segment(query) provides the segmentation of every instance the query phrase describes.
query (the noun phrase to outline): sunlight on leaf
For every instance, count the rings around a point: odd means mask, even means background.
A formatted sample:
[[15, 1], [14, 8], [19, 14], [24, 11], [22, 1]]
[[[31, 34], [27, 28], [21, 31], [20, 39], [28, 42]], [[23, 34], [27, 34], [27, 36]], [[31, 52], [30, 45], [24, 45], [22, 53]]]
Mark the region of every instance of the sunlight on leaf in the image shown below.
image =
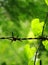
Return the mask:
[[40, 65], [39, 59], [38, 60], [37, 58], [36, 65]]
[[48, 6], [48, 0], [45, 0], [45, 2]]
[[[27, 38], [34, 38], [35, 37], [32, 31], [29, 31]], [[35, 40], [29, 40], [28, 39], [29, 43], [31, 43]]]
[[34, 35], [39, 36], [41, 35], [43, 26], [44, 24], [44, 22], [39, 23], [41, 22], [40, 21], [37, 17], [35, 20], [34, 18], [31, 22], [32, 32], [33, 30]]
[[42, 42], [46, 49], [48, 50], [48, 40]]
[[34, 65], [34, 61], [30, 61], [29, 60], [28, 65]]
[[27, 59], [32, 59], [33, 58], [36, 51], [36, 48], [34, 47], [30, 48], [30, 45], [28, 44], [24, 46], [26, 47], [24, 48], [26, 56], [29, 58]]

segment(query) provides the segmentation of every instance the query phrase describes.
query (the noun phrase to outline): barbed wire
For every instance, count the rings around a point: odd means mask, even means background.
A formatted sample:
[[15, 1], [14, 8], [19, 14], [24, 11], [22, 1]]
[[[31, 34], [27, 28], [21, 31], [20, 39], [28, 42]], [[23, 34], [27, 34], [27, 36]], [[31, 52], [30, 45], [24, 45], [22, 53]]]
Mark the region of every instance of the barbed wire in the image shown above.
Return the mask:
[[[42, 35], [38, 37], [32, 38], [20, 38], [17, 36], [16, 38], [13, 33], [12, 31], [12, 36], [8, 37], [0, 37], [0, 39], [7, 39], [13, 41], [11, 42], [19, 40], [18, 41], [26, 40], [30, 40], [34, 39], [42, 41], [41, 42], [41, 43], [38, 48], [36, 52], [34, 61], [34, 65], [36, 65], [36, 61], [38, 50], [39, 52], [40, 45], [41, 45], [43, 40], [48, 40], [48, 37], [43, 36], [45, 26], [48, 15], [48, 11], [47, 13], [44, 25], [42, 31]], [[1, 0], [0, 3], [0, 7], [3, 6], [5, 6]], [[40, 61], [40, 65], [42, 65], [42, 61]]]
[[[41, 42], [41, 43], [38, 48], [36, 52], [34, 61], [34, 65], [36, 65], [36, 61], [37, 55], [39, 48], [42, 43], [42, 41], [47, 40], [48, 40], [48, 36], [44, 37], [46, 36], [43, 36], [45, 26], [48, 15], [48, 14], [47, 14], [44, 25], [42, 31], [42, 35], [38, 37], [30, 38], [21, 38], [17, 37], [19, 36], [15, 37], [13, 32], [12, 31], [12, 36], [6, 37], [0, 37], [0, 39], [7, 39], [12, 41], [11, 44], [13, 41], [17, 41], [18, 39], [18, 41], [27, 40], [31, 40], [35, 39], [36, 40], [40, 40]], [[42, 65], [41, 62], [42, 62], [41, 60], [40, 65]]]
[[16, 40], [20, 41], [25, 40], [32, 40], [33, 39], [40, 40], [44, 41], [42, 40], [48, 40], [48, 37], [43, 37], [43, 36], [32, 38], [21, 38], [13, 36], [9, 36], [11, 37], [0, 37], [0, 39], [6, 39], [14, 41], [18, 41]]

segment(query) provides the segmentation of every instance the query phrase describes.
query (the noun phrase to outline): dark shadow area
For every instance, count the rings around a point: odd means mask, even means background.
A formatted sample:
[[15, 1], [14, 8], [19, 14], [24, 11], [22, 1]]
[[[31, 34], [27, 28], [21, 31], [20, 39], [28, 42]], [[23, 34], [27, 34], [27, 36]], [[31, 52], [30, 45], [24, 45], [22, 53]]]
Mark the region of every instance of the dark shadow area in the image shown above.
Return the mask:
[[4, 62], [0, 65], [7, 65], [6, 62]]

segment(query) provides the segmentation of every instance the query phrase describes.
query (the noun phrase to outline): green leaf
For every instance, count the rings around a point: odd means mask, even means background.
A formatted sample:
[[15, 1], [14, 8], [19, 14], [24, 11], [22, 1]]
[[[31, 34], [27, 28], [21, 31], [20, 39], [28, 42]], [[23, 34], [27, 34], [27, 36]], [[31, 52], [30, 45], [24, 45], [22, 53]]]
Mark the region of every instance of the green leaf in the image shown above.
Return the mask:
[[28, 65], [34, 65], [34, 61], [30, 61], [29, 60]]
[[36, 51], [36, 48], [34, 47], [30, 48], [30, 45], [29, 44], [25, 45], [25, 48], [24, 49], [25, 53], [28, 58], [29, 59], [33, 58]]
[[48, 40], [42, 42], [46, 49], [47, 51], [48, 49]]
[[48, 7], [48, 0], [45, 0], [45, 2], [47, 5]]
[[41, 60], [37, 59], [36, 64], [36, 65], [40, 65], [40, 62], [39, 61]]
[[[32, 31], [29, 31], [27, 38], [34, 38], [35, 37]], [[29, 43], [31, 43], [35, 40], [28, 40]]]
[[39, 36], [41, 35], [43, 26], [44, 24], [44, 22], [40, 22], [38, 18], [34, 19], [31, 21], [32, 32], [33, 30], [34, 35]]

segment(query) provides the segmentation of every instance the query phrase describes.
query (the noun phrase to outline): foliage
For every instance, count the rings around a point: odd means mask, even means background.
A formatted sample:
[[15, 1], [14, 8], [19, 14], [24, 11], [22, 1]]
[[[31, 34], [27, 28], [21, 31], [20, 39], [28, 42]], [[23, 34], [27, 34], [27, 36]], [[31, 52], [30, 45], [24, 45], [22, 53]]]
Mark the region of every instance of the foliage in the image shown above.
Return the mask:
[[45, 0], [45, 1], [48, 6], [48, 0]]
[[[47, 14], [48, 10], [48, 0], [0, 0], [0, 37], [5, 36], [11, 36], [12, 31], [14, 34], [14, 36], [23, 37], [25, 37], [30, 38], [30, 37], [32, 38], [41, 36], [44, 24], [44, 22], [45, 24], [45, 26], [43, 34], [44, 36], [48, 36], [48, 18], [46, 19], [46, 14]], [[39, 44], [41, 44], [40, 40], [27, 40], [23, 41], [19, 42], [21, 41], [17, 41], [13, 42], [15, 41], [11, 42], [10, 40], [0, 40], [0, 65], [4, 62], [6, 62], [7, 65], [34, 65], [34, 61], [36, 52], [38, 48]], [[47, 40], [43, 40], [42, 43], [43, 44], [39, 46], [41, 47], [42, 45], [44, 46], [46, 50], [39, 50], [38, 54], [40, 53], [42, 54], [38, 56], [40, 57], [37, 57], [36, 65], [39, 65], [40, 63], [40, 58], [42, 61], [42, 65], [47, 65], [48, 63], [48, 42]], [[46, 20], [46, 23], [45, 22], [45, 18]]]
[[34, 35], [39, 36], [42, 34], [42, 30], [43, 28], [44, 22], [41, 22], [40, 24], [39, 19], [33, 19], [31, 23], [32, 30], [34, 34]]

